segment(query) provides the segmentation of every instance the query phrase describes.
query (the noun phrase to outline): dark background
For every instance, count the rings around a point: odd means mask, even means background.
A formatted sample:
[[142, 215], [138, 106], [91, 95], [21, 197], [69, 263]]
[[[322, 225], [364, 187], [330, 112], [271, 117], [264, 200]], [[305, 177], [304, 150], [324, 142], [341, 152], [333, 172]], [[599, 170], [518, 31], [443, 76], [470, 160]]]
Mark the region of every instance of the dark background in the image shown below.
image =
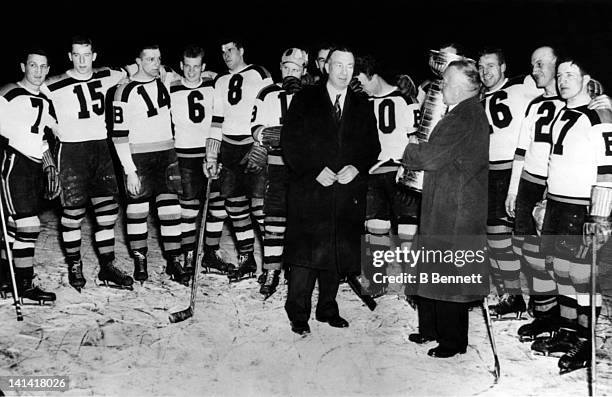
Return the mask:
[[506, 51], [509, 76], [530, 73], [530, 53], [539, 45], [548, 44], [586, 61], [588, 71], [608, 88], [612, 87], [612, 76], [609, 72], [612, 59], [612, 2], [594, 0], [580, 1], [567, 0], [503, 1], [498, 0], [370, 2], [341, 3], [330, 1], [317, 3], [301, 1], [268, 4], [258, 0], [245, 4], [226, 1], [227, 7], [211, 6], [212, 2], [158, 2], [140, 3], [128, 2], [59, 2], [52, 4], [20, 3], [10, 12], [4, 12], [1, 27], [3, 60], [0, 64], [0, 84], [20, 79], [19, 63], [23, 49], [32, 44], [40, 44], [50, 53], [51, 75], [57, 74], [71, 67], [67, 57], [71, 35], [79, 33], [93, 37], [98, 55], [97, 66], [133, 63], [138, 45], [147, 42], [160, 43], [164, 63], [177, 69], [181, 48], [188, 43], [198, 43], [206, 49], [207, 68], [220, 72], [226, 71], [220, 57], [220, 41], [229, 34], [241, 35], [246, 43], [246, 62], [264, 65], [279, 79], [278, 64], [282, 51], [289, 46], [303, 46], [312, 51], [322, 41], [349, 43], [358, 53], [368, 52], [391, 68], [392, 73], [409, 73], [417, 83], [430, 76], [427, 64], [427, 52], [445, 42], [454, 41], [462, 44], [473, 59], [482, 46], [498, 46]]

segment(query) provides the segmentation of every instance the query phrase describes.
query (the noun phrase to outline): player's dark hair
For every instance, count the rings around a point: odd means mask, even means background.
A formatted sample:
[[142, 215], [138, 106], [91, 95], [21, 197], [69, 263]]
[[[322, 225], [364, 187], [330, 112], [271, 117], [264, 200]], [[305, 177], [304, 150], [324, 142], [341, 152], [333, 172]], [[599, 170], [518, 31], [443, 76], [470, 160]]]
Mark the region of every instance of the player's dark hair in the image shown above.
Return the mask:
[[227, 36], [220, 41], [220, 44], [223, 45], [231, 43], [233, 43], [237, 49], [244, 49], [245, 47], [245, 42], [243, 38], [235, 36]]
[[39, 47], [30, 47], [23, 51], [22, 58], [22, 64], [26, 64], [30, 55], [38, 55], [43, 56], [47, 58], [47, 62], [49, 65], [49, 57], [47, 52], [41, 48]]
[[392, 70], [386, 62], [377, 60], [372, 56], [368, 54], [363, 56], [359, 55], [355, 57], [355, 66], [353, 75], [356, 76], [362, 73], [366, 75], [369, 80], [372, 76], [377, 75], [381, 78], [386, 82], [391, 82], [396, 80], [395, 77], [396, 74], [394, 70]]
[[92, 50], [92, 52], [94, 52], [94, 48], [92, 39], [88, 37], [80, 35], [76, 35], [71, 38], [71, 47], [74, 45], [87, 45], [91, 46]]
[[476, 91], [480, 90], [481, 84], [480, 76], [478, 70], [478, 68], [475, 61], [468, 59], [459, 59], [461, 60], [456, 60], [449, 63], [448, 67], [455, 67], [459, 71], [464, 74], [472, 91]]
[[147, 50], [159, 50], [160, 48], [161, 47], [157, 44], [151, 43], [149, 44], [145, 44], [140, 46], [139, 48], [137, 57], [140, 58], [141, 58], [144, 51]]
[[337, 47], [333, 44], [328, 42], [322, 42], [315, 46], [314, 51], [315, 51], [317, 55], [319, 51], [324, 50], [330, 50], [335, 47]]
[[499, 48], [490, 47], [486, 47], [480, 51], [478, 55], [478, 59], [479, 58], [485, 55], [496, 55], [498, 59], [500, 65], [505, 64], [505, 56], [503, 50]]
[[370, 80], [374, 74], [377, 74], [378, 70], [378, 63], [373, 57], [369, 55], [359, 56], [355, 59], [355, 63], [354, 74], [356, 76], [362, 73], [366, 75]]
[[557, 65], [556, 63], [557, 71], [560, 64], [565, 63], [569, 63], [573, 64], [578, 67], [582, 76], [588, 75], [589, 74], [586, 68], [585, 67], [585, 63], [583, 60], [576, 57], [570, 56], [563, 56], [563, 57], [557, 60]]
[[202, 47], [195, 45], [189, 45], [184, 48], [183, 53], [183, 55], [182, 53], [183, 58], [194, 58], [201, 57], [202, 60], [204, 60], [204, 51]]

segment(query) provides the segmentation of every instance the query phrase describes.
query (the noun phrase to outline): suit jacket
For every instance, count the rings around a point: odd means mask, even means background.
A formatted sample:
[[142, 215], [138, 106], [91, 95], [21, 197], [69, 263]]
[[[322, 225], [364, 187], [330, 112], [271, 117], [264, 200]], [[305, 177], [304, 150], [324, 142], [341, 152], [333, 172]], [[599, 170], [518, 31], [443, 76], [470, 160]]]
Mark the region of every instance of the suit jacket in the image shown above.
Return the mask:
[[[340, 274], [360, 273], [360, 244], [364, 221], [368, 170], [375, 162], [380, 151], [375, 116], [371, 105], [366, 99], [355, 94], [348, 89], [340, 122], [335, 121], [333, 107], [326, 88], [326, 83], [305, 88], [295, 95], [285, 117], [281, 134], [281, 144], [286, 162], [290, 171], [288, 191], [288, 215], [284, 259], [285, 263], [318, 269], [337, 269]], [[323, 187], [315, 179], [326, 166], [336, 173], [347, 165], [353, 165], [359, 172], [354, 180], [344, 185], [337, 182], [328, 187]]]
[[[476, 96], [461, 102], [440, 120], [432, 132], [428, 142], [407, 145], [401, 162], [409, 169], [425, 169], [422, 197], [421, 217], [419, 228], [418, 247], [437, 250], [483, 250], [486, 243], [486, 231], [488, 191], [489, 126], [483, 107]], [[472, 272], [482, 273], [483, 286], [464, 284], [456, 285], [424, 283], [419, 285], [418, 294], [425, 297], [447, 301], [466, 302], [474, 300], [478, 294], [488, 295], [488, 262], [485, 257], [484, 261], [461, 267], [444, 261], [431, 261], [419, 264], [419, 271], [430, 274], [437, 272], [447, 275], [468, 275]]]

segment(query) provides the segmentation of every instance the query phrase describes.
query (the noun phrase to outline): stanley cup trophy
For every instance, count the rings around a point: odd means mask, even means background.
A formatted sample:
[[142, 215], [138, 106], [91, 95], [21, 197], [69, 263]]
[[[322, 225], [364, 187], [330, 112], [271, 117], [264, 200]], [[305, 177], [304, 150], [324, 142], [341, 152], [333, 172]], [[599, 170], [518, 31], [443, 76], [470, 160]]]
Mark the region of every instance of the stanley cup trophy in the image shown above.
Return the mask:
[[[426, 142], [438, 121], [447, 113], [447, 106], [443, 103], [443, 99], [441, 87], [442, 82], [441, 78], [449, 63], [453, 61], [463, 59], [463, 57], [451, 53], [434, 50], [430, 50], [429, 65], [433, 72], [438, 78], [432, 81], [429, 87], [422, 109], [422, 116], [416, 134], [417, 139], [421, 142]], [[396, 180], [401, 184], [414, 191], [421, 192], [423, 187], [423, 171], [408, 170], [400, 166]]]

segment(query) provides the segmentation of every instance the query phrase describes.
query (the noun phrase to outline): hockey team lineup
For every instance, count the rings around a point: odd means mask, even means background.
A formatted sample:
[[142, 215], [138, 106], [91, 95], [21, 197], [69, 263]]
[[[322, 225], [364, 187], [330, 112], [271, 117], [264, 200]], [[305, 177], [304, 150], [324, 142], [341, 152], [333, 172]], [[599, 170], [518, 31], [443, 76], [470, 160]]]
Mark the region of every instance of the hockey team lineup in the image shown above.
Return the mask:
[[[458, 43], [445, 43], [430, 51], [431, 78], [418, 85], [407, 75], [390, 75], [374, 57], [344, 46], [328, 45], [314, 53], [293, 46], [279, 52], [280, 82], [263, 66], [246, 63], [248, 51], [237, 37], [218, 44], [227, 70], [216, 72], [205, 69], [207, 55], [198, 44], [184, 47], [178, 71], [163, 65], [161, 47], [155, 44], [139, 47], [135, 65], [129, 60], [122, 68], [96, 65], [96, 44], [87, 36], [74, 36], [68, 54], [73, 67], [58, 75], [43, 48], [27, 48], [18, 63], [24, 78], [0, 88], [1, 194], [0, 299], [11, 300], [18, 322], [35, 302], [52, 311], [59, 295], [37, 282], [35, 256], [44, 213], [53, 205], [57, 218], [57, 232], [70, 287], [79, 292], [111, 286], [108, 293], [137, 293], [159, 268], [176, 287], [190, 292], [181, 310], [166, 313], [170, 324], [185, 321], [208, 308], [195, 305], [205, 274], [221, 275], [236, 286], [257, 277], [256, 298], [268, 302], [287, 286], [285, 306], [290, 331], [302, 338], [311, 338], [311, 299], [316, 282], [319, 293], [314, 319], [335, 328], [350, 328], [335, 299], [344, 282], [371, 311], [384, 304], [384, 296], [395, 292], [423, 314], [440, 300], [462, 305], [461, 313], [481, 309], [494, 362], [492, 372], [496, 382], [502, 375], [495, 339], [495, 320], [520, 319], [527, 311], [532, 321], [517, 328], [517, 343], [529, 342], [533, 355], [555, 358], [560, 375], [587, 368], [594, 382], [596, 321], [602, 306], [602, 293], [594, 283], [597, 267], [607, 266], [612, 202], [612, 101], [581, 59], [560, 55], [548, 45], [532, 50], [530, 76], [507, 77], [504, 51], [485, 47], [471, 60]], [[433, 251], [418, 245], [424, 202], [430, 203], [428, 180], [443, 160], [433, 156], [421, 168], [409, 165], [406, 148], [426, 145], [440, 123], [447, 123], [464, 102], [450, 103], [447, 97], [465, 93], [482, 107], [488, 128], [488, 198], [479, 204], [486, 212], [481, 250], [469, 245]], [[467, 320], [448, 319], [448, 328], [460, 327], [466, 339], [448, 342], [442, 334], [428, 333], [419, 316], [420, 328], [407, 339], [417, 345], [439, 343], [426, 354], [442, 359], [463, 355], [467, 346]], [[421, 285], [478, 285], [476, 300], [438, 298], [417, 291]], [[414, 274], [430, 261], [460, 269], [474, 263], [486, 265], [487, 272], [448, 273], [431, 271]], [[90, 218], [96, 262], [83, 256], [83, 224]], [[132, 266], [128, 270], [115, 252], [117, 233], [123, 234]], [[228, 230], [236, 251], [231, 258], [222, 251], [222, 234]], [[447, 165], [463, 172], [471, 166], [459, 159]], [[161, 250], [163, 261], [150, 261], [150, 250]], [[86, 277], [84, 269], [97, 268], [97, 281]], [[149, 248], [152, 227], [160, 248]]]

